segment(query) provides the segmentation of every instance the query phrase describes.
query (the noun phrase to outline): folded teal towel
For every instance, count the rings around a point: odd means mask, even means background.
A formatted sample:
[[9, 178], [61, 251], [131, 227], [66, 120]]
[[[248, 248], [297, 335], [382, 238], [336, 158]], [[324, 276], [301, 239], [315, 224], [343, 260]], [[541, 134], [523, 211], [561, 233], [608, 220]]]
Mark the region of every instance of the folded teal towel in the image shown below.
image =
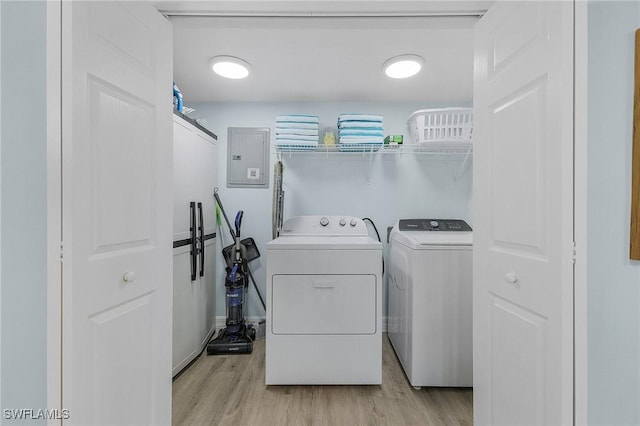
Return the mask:
[[376, 128], [344, 128], [339, 130], [339, 136], [384, 136], [382, 129]]
[[319, 125], [316, 123], [304, 123], [282, 122], [277, 122], [276, 125], [276, 129], [318, 129]]
[[351, 136], [347, 137], [340, 137], [339, 142], [341, 144], [382, 144], [384, 140], [383, 137], [361, 136]]
[[276, 141], [276, 145], [279, 146], [283, 145], [310, 146], [316, 146], [318, 145], [318, 141], [303, 141], [288, 139], [282, 139]]
[[319, 132], [316, 128], [315, 130], [309, 129], [276, 129], [276, 135], [297, 135], [318, 136]]
[[364, 121], [383, 122], [383, 116], [377, 115], [364, 114], [352, 113], [343, 113], [338, 117], [338, 122], [347, 121]]
[[383, 122], [357, 121], [348, 121], [346, 122], [338, 122], [338, 129], [353, 128], [363, 128], [372, 129], [383, 130]]
[[313, 136], [311, 135], [286, 135], [276, 134], [276, 141], [283, 140], [287, 140], [308, 141], [313, 141], [317, 142], [318, 140], [318, 135]]
[[275, 118], [277, 122], [285, 122], [306, 123], [319, 123], [319, 117], [315, 115], [290, 114], [289, 114], [287, 115], [279, 115]]
[[310, 151], [315, 150], [318, 146], [318, 142], [291, 140], [286, 139], [276, 140], [276, 148], [281, 151]]

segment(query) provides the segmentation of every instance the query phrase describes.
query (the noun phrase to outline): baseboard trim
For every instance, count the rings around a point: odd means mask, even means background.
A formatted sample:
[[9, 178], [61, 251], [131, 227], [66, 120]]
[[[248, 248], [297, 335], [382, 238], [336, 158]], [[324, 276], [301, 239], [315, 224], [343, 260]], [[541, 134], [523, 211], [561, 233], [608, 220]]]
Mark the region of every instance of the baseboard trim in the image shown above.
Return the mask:
[[[246, 317], [245, 320], [247, 324], [251, 324], [257, 331], [259, 337], [264, 336], [264, 323], [262, 328], [260, 326], [260, 322], [266, 319], [263, 317]], [[215, 322], [215, 326], [217, 331], [226, 327], [226, 316], [216, 316]], [[382, 321], [382, 332], [387, 332], [388, 326], [387, 328], [388, 321], [387, 316], [383, 316]]]

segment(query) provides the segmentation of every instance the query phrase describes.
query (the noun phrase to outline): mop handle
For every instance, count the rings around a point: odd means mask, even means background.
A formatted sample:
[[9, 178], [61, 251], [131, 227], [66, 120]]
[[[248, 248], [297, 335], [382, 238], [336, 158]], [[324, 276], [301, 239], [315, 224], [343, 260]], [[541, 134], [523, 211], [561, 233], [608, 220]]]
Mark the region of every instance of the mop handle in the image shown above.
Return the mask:
[[226, 222], [232, 237], [235, 241], [236, 237], [235, 232], [234, 234], [233, 228], [228, 218], [224, 209], [221, 201], [218, 195], [218, 189], [216, 186], [214, 189], [214, 197], [221, 211]]

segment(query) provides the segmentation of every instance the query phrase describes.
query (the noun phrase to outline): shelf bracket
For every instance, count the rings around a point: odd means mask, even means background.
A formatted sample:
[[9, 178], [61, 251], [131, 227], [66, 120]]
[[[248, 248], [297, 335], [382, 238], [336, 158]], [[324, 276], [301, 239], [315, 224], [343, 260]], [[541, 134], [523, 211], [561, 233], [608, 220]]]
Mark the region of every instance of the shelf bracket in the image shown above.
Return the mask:
[[457, 183], [464, 173], [469, 163], [469, 159], [471, 158], [472, 148], [470, 147], [467, 151], [464, 159], [458, 171], [454, 177], [454, 182], [456, 182]]
[[[374, 157], [374, 153], [375, 152], [371, 151], [367, 154], [369, 158], [367, 172], [367, 182], [370, 186], [371, 181], [373, 164]], [[363, 152], [363, 155], [365, 155], [365, 152]]]

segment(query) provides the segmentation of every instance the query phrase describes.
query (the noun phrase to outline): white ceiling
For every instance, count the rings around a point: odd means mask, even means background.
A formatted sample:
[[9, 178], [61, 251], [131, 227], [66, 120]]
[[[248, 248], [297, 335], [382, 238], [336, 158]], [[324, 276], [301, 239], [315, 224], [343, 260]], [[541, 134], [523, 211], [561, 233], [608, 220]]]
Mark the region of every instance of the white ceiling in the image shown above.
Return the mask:
[[[472, 99], [473, 53], [473, 27], [478, 17], [456, 16], [468, 10], [479, 15], [491, 2], [363, 1], [323, 2], [305, 1], [274, 2], [237, 0], [233, 2], [173, 2], [159, 4], [159, 9], [170, 15], [174, 36], [174, 78], [184, 95], [185, 103], [208, 101], [288, 101], [415, 101], [438, 104], [470, 103]], [[391, 57], [408, 53], [421, 55], [425, 60], [424, 72], [405, 80], [393, 80], [382, 74], [382, 64]], [[229, 55], [242, 58], [252, 65], [252, 73], [245, 80], [228, 80], [214, 74], [208, 66], [209, 58], [219, 55]]]

